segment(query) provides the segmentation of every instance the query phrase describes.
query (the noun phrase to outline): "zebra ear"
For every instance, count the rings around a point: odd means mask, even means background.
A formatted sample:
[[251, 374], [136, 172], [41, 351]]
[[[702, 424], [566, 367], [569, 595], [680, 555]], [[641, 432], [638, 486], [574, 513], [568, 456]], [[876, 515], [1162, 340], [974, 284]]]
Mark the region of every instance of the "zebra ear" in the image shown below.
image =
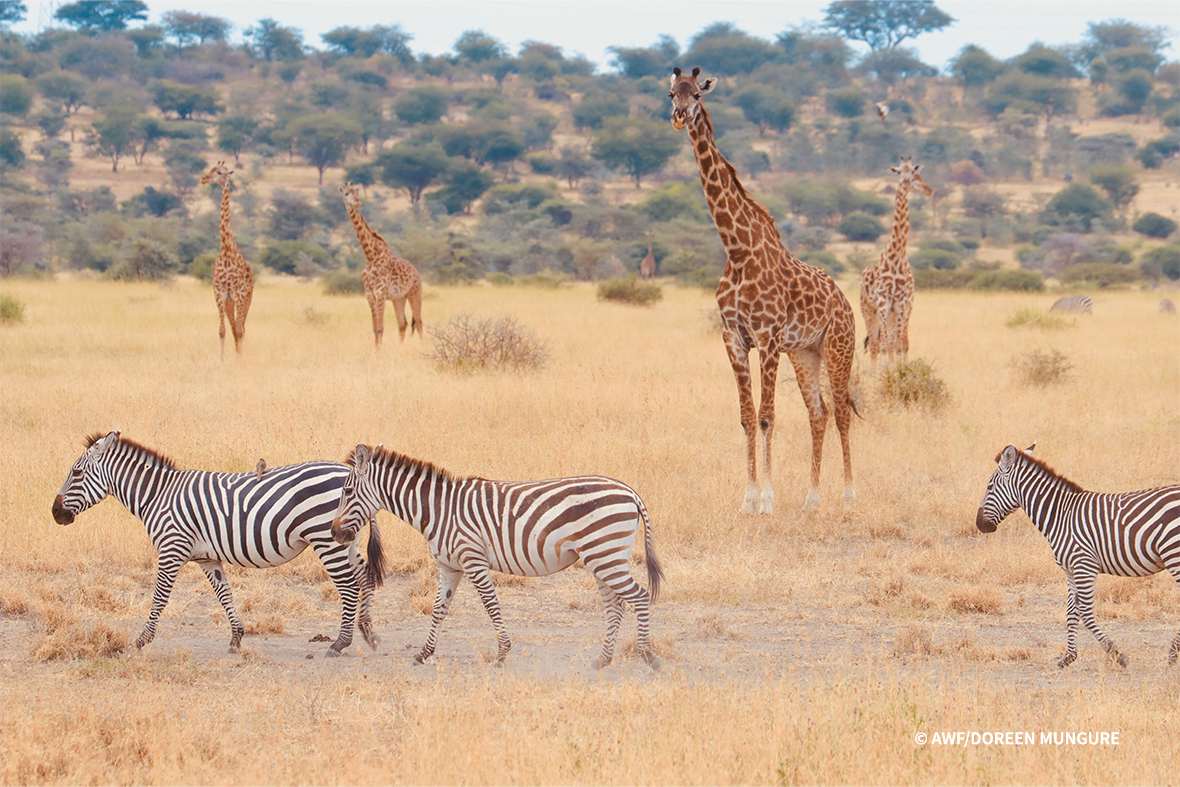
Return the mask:
[[1027, 453], [1031, 454], [1035, 448], [1037, 444], [1038, 441], [1034, 441], [1034, 443], [1028, 447], [1025, 451]]
[[121, 430], [114, 430], [104, 438], [98, 441], [95, 445], [95, 451], [96, 455], [101, 455], [113, 445], [118, 442], [121, 435]]
[[1015, 463], [1017, 450], [1014, 445], [1009, 444], [1002, 452], [999, 463], [999, 468], [1005, 471], [1009, 470]]
[[363, 444], [358, 444], [353, 454], [353, 466], [358, 472], [363, 473], [367, 470], [370, 454], [369, 447]]

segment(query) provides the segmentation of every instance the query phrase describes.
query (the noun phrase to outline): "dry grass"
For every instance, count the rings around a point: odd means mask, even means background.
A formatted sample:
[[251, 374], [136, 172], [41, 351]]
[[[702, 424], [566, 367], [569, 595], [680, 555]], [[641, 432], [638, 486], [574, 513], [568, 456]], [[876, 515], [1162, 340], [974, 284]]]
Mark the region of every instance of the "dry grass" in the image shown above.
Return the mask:
[[[416, 337], [374, 349], [364, 300], [324, 297], [318, 286], [267, 276], [257, 284], [242, 357], [217, 358], [216, 313], [210, 288], [183, 278], [168, 290], [142, 283], [11, 281], [5, 287], [29, 306], [21, 329], [0, 332], [0, 625], [17, 644], [2, 651], [0, 781], [9, 783], [1169, 783], [1176, 763], [1164, 743], [1180, 736], [1176, 674], [1154, 666], [1175, 631], [1180, 595], [1169, 576], [1103, 589], [1098, 614], [1133, 658], [1131, 672], [1109, 668], [1093, 641], [1061, 678], [1050, 663], [1064, 644], [1064, 581], [1047, 545], [1022, 514], [981, 537], [973, 519], [997, 450], [1039, 439], [1038, 455], [1087, 489], [1128, 490], [1178, 481], [1180, 418], [1174, 393], [1180, 388], [1175, 327], [1155, 318], [1159, 293], [1109, 292], [1101, 314], [1053, 337], [1078, 372], [1069, 386], [1027, 387], [1006, 373], [1009, 358], [1036, 348], [1040, 333], [1008, 330], [1017, 295], [919, 292], [910, 332], [913, 351], [931, 359], [954, 396], [937, 417], [920, 408], [866, 411], [851, 433], [859, 507], [840, 507], [840, 452], [829, 427], [821, 489], [824, 505], [809, 517], [798, 514], [807, 489], [806, 411], [789, 384], [779, 393], [775, 433], [776, 515], [756, 519], [737, 514], [745, 490], [743, 441], [732, 374], [704, 310], [716, 311], [710, 293], [669, 287], [657, 310], [615, 309], [605, 321], [592, 287], [459, 287], [432, 291], [433, 325], [464, 313], [512, 313], [547, 339], [549, 365], [527, 376], [440, 374]], [[402, 644], [421, 646], [436, 587], [432, 561], [420, 534], [380, 514], [393, 575], [374, 610], [410, 631], [397, 643], [398, 656], [342, 659], [328, 668], [321, 645], [305, 641], [316, 632], [334, 635], [339, 613], [334, 591], [313, 555], [271, 571], [230, 571], [244, 620], [272, 634], [250, 642], [244, 658], [185, 657], [151, 649], [107, 658], [143, 627], [154, 581], [154, 555], [139, 522], [107, 500], [63, 528], [48, 511], [84, 435], [111, 428], [165, 452], [185, 467], [251, 471], [312, 458], [342, 459], [358, 442], [380, 442], [460, 473], [511, 479], [602, 473], [626, 481], [641, 493], [653, 517], [654, 541], [667, 575], [653, 625], [657, 651], [666, 662], [658, 676], [630, 658], [600, 677], [523, 678], [480, 665], [413, 672]], [[1121, 732], [1125, 746], [918, 748], [915, 729], [1061, 729], [1063, 718]], [[515, 634], [525, 632], [533, 601], [576, 610], [600, 638], [598, 598], [585, 573], [503, 587], [503, 605]], [[180, 618], [196, 619], [191, 636], [221, 654], [229, 637], [225, 620], [203, 577], [187, 567], [159, 626], [175, 635]], [[825, 620], [894, 631], [871, 645], [849, 645], [832, 656], [838, 667], [807, 670], [754, 649], [767, 641], [788, 654]], [[688, 626], [747, 670], [728, 678], [696, 677], [701, 655], [682, 643], [665, 618], [682, 609]], [[493, 648], [493, 631], [470, 586], [450, 613], [475, 621], [474, 648]], [[274, 664], [274, 640], [290, 638], [317, 652], [316, 661]], [[1139, 644], [1135, 624], [1166, 623], [1172, 634]], [[1015, 620], [1023, 628], [998, 639], [988, 632]]]

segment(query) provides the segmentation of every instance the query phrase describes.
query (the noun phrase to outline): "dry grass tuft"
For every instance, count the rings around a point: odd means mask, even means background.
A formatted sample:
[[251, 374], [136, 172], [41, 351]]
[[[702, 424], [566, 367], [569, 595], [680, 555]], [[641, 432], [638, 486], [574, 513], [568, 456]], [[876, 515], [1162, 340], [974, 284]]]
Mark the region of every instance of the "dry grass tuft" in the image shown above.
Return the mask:
[[1064, 354], [1054, 348], [1047, 350], [1032, 350], [1022, 354], [1011, 361], [1010, 366], [1018, 379], [1025, 384], [1043, 386], [1060, 383], [1067, 380], [1073, 365]]
[[997, 615], [1002, 613], [1003, 600], [1001, 594], [993, 588], [977, 587], [955, 590], [948, 595], [946, 603], [948, 609], [961, 613], [992, 614]]
[[473, 318], [465, 313], [453, 318], [443, 326], [431, 329], [433, 348], [427, 355], [441, 369], [457, 372], [473, 372], [479, 370], [535, 371], [544, 367], [549, 359], [548, 349], [535, 336], [531, 330], [518, 324], [514, 317], [503, 317], [498, 320]]
[[131, 640], [126, 632], [103, 621], [82, 621], [70, 610], [59, 604], [46, 604], [39, 609], [40, 618], [38, 634], [33, 645], [33, 656], [35, 660], [44, 662], [77, 659], [88, 659], [110, 657], [126, 651], [131, 646]]
[[896, 656], [928, 656], [934, 653], [931, 633], [926, 626], [919, 624], [911, 624], [895, 636], [892, 653]]
[[930, 410], [939, 410], [950, 402], [950, 394], [944, 381], [935, 374], [932, 365], [923, 359], [918, 358], [907, 362], [895, 365], [884, 372], [882, 379], [882, 394], [885, 401], [892, 405], [906, 408], [915, 407], [923, 407]]
[[301, 324], [315, 327], [319, 327], [327, 325], [332, 321], [332, 315], [327, 312], [321, 311], [313, 306], [307, 306], [302, 313], [298, 321]]
[[432, 562], [422, 566], [415, 574], [411, 583], [409, 598], [411, 609], [419, 614], [428, 615], [432, 613], [434, 602], [437, 596], [438, 588], [438, 576], [437, 565]]
[[1026, 327], [1044, 330], [1059, 330], [1076, 326], [1076, 320], [1069, 319], [1058, 313], [1047, 312], [1025, 307], [1019, 309], [1005, 320], [1005, 325], [1010, 328]]
[[268, 614], [256, 615], [243, 622], [246, 635], [282, 634], [286, 632], [283, 616], [274, 613]]
[[610, 279], [599, 283], [597, 290], [598, 299], [634, 305], [651, 306], [663, 299], [663, 290], [659, 285], [652, 283], [640, 282], [635, 274], [629, 276]]

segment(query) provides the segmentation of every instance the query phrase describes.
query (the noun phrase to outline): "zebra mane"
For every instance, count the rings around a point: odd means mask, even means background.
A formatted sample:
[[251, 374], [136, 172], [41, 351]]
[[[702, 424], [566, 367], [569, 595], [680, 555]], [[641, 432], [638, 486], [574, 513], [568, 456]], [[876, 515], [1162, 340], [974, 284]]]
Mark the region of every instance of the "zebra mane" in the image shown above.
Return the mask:
[[[371, 460], [386, 466], [391, 466], [417, 473], [424, 473], [448, 481], [454, 480], [455, 476], [450, 472], [427, 461], [409, 457], [380, 445], [371, 448], [372, 454]], [[355, 467], [355, 449], [352, 449], [344, 462], [350, 467]]]
[[[154, 460], [162, 466], [170, 470], [179, 470], [178, 465], [169, 457], [155, 450], [142, 445], [132, 440], [120, 436], [116, 438], [119, 444], [128, 448], [145, 459]], [[86, 438], [86, 449], [91, 447], [107, 435], [97, 431]]]
[[[1065, 477], [1042, 461], [1023, 451], [1019, 451], [1021, 457], [1029, 463], [1039, 468], [1047, 474], [1062, 484], [1068, 491], [1077, 492], [1082, 492], [1087, 491], [1075, 482]], [[997, 455], [996, 461], [999, 463], [1000, 455]]]

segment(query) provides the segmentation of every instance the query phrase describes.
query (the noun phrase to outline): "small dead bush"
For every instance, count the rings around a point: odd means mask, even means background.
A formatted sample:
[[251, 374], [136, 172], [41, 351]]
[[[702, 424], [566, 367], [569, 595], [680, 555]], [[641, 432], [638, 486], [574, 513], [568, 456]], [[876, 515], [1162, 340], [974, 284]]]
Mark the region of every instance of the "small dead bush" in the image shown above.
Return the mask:
[[33, 657], [39, 661], [52, 661], [88, 658], [110, 657], [126, 651], [132, 645], [126, 632], [103, 621], [82, 621], [71, 611], [61, 604], [47, 604], [40, 609], [40, 622], [38, 635], [33, 645]]
[[1011, 366], [1015, 374], [1020, 381], [1030, 385], [1044, 386], [1061, 383], [1067, 380], [1073, 365], [1064, 354], [1054, 348], [1047, 350], [1034, 350], [1024, 353], [1011, 361]]
[[1020, 308], [1006, 320], [1005, 325], [1010, 328], [1017, 328], [1021, 327], [1036, 328], [1043, 330], [1059, 330], [1076, 326], [1076, 320], [1067, 318], [1059, 313], [1041, 311], [1029, 308]]
[[952, 591], [946, 600], [948, 608], [959, 613], [1000, 614], [1002, 610], [1002, 598], [999, 592], [991, 588], [976, 587]]
[[905, 656], [910, 655], [925, 656], [930, 655], [934, 652], [931, 633], [928, 628], [920, 624], [912, 624], [905, 629], [899, 632], [894, 639], [893, 652], [894, 656]]
[[656, 284], [639, 281], [637, 276], [633, 274], [628, 276], [610, 279], [599, 284], [597, 292], [599, 300], [605, 300], [634, 305], [651, 306], [663, 299], [663, 289]]
[[299, 321], [305, 325], [316, 327], [320, 327], [328, 324], [331, 320], [331, 314], [321, 311], [312, 306], [307, 306], [303, 312]]
[[544, 367], [548, 360], [548, 351], [529, 329], [518, 324], [514, 318], [506, 316], [499, 319], [478, 319], [466, 314], [460, 314], [441, 327], [430, 330], [434, 348], [427, 355], [442, 369], [459, 372], [472, 372], [478, 370], [510, 370], [515, 371], [538, 370]]
[[905, 407], [925, 407], [932, 410], [937, 410], [949, 403], [950, 397], [945, 384], [934, 372], [932, 365], [923, 359], [919, 358], [891, 367], [884, 372], [882, 383], [882, 394], [886, 401], [894, 405]]
[[285, 623], [283, 619], [280, 615], [271, 613], [253, 616], [248, 620], [244, 622], [245, 635], [281, 634], [285, 633]]

